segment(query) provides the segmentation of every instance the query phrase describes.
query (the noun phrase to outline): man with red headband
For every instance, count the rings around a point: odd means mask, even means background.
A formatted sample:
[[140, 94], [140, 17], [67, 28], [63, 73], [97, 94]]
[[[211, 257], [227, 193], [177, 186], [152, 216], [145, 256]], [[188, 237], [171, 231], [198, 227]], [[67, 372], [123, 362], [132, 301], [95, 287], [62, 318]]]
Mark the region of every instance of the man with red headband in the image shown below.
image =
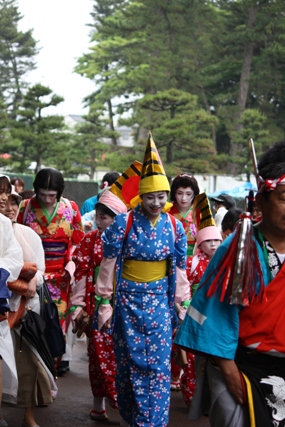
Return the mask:
[[234, 233], [229, 236], [217, 250], [188, 309], [184, 320], [177, 334], [175, 342], [184, 348], [207, 356], [207, 371], [211, 395], [211, 406], [209, 410], [210, 427], [280, 427], [285, 425], [285, 336], [284, 332], [285, 316], [285, 288], [284, 284], [285, 264], [285, 141], [273, 146], [262, 156], [258, 165], [259, 175], [256, 203], [262, 214], [261, 221], [252, 227], [249, 215], [244, 213]]

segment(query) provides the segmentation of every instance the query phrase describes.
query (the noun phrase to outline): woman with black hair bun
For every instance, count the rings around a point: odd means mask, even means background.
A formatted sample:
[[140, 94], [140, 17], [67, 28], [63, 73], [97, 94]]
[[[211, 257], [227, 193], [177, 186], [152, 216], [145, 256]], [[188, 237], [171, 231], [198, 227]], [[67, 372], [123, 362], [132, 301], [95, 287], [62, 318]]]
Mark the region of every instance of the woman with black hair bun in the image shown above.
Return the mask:
[[187, 240], [187, 257], [193, 255], [194, 247], [195, 243], [196, 229], [195, 225], [192, 219], [192, 206], [194, 199], [200, 192], [198, 184], [196, 179], [192, 175], [186, 174], [182, 174], [175, 177], [172, 182], [171, 187], [170, 198], [173, 203], [170, 213], [176, 218], [181, 221], [186, 234]]
[[[62, 197], [64, 186], [64, 180], [61, 172], [53, 168], [44, 168], [38, 172], [33, 183], [35, 194], [32, 198], [22, 201], [18, 217], [17, 222], [31, 227], [41, 238], [45, 254], [45, 261], [46, 267], [44, 277], [47, 283], [53, 301], [57, 304], [60, 322], [64, 334], [67, 334], [67, 324], [65, 316], [72, 292], [71, 284], [75, 281], [73, 276], [75, 268], [72, 258], [72, 252], [76, 245], [80, 242], [84, 235], [79, 208], [75, 202]], [[60, 366], [57, 366], [58, 370], [58, 375], [63, 375], [69, 368], [69, 360], [71, 360], [71, 345], [67, 338], [66, 351]]]

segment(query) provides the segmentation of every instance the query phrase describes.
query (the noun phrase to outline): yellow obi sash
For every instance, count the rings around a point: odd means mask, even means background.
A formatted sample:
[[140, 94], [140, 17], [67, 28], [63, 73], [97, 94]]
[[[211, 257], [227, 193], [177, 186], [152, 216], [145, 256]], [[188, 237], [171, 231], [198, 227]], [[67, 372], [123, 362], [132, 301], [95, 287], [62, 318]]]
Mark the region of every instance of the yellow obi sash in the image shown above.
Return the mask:
[[160, 280], [166, 276], [167, 276], [167, 270], [168, 264], [167, 260], [157, 261], [144, 261], [129, 259], [125, 259], [123, 266], [122, 278], [136, 282], [142, 283], [147, 282], [151, 282], [155, 281]]

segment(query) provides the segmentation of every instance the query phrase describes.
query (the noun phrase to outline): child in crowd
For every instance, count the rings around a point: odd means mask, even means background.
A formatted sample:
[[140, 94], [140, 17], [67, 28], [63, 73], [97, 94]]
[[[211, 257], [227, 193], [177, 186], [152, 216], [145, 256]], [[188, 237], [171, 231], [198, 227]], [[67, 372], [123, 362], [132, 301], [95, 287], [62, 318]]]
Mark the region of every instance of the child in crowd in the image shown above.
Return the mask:
[[236, 225], [240, 218], [241, 212], [242, 214], [242, 209], [238, 208], [232, 208], [227, 211], [227, 212], [224, 217], [221, 224], [223, 241], [226, 237], [233, 232]]
[[[197, 228], [196, 241], [197, 249], [194, 256], [188, 257], [187, 262], [187, 276], [190, 286], [191, 300], [211, 259], [222, 241], [222, 237], [219, 229], [215, 226], [215, 222], [212, 216], [210, 205], [205, 193], [199, 194], [201, 195], [196, 196], [193, 205], [193, 219], [195, 222]], [[187, 407], [189, 407], [193, 397], [196, 383], [194, 367], [194, 355], [190, 353], [186, 353], [184, 350], [180, 350], [181, 354], [181, 360], [183, 367], [183, 373], [180, 380], [182, 394]]]
[[100, 196], [99, 202], [96, 205], [96, 219], [97, 229], [86, 234], [73, 253], [73, 260], [76, 266], [75, 273], [75, 284], [71, 301], [72, 318], [75, 323], [75, 329], [82, 329], [82, 320], [87, 320], [88, 314], [89, 320], [85, 331], [88, 337], [89, 377], [94, 401], [93, 408], [90, 412], [90, 418], [93, 420], [105, 420], [108, 418], [105, 407], [105, 397], [109, 400], [110, 405], [114, 408], [117, 408], [117, 395], [115, 385], [116, 362], [115, 361], [112, 336], [105, 332], [92, 329], [93, 320], [95, 308], [95, 293], [96, 281], [103, 255], [101, 236], [104, 231], [113, 221], [117, 214], [127, 212], [127, 207], [120, 199], [109, 190], [105, 190]]
[[[198, 249], [195, 255], [187, 259], [187, 276], [189, 281], [191, 292], [191, 300], [211, 259], [222, 241], [222, 237], [219, 229], [215, 226], [208, 226], [197, 232], [196, 240]], [[181, 389], [183, 397], [188, 408], [192, 400], [195, 388], [194, 355], [190, 353], [186, 353], [180, 349], [183, 362], [185, 362], [183, 369], [183, 373], [181, 377]]]

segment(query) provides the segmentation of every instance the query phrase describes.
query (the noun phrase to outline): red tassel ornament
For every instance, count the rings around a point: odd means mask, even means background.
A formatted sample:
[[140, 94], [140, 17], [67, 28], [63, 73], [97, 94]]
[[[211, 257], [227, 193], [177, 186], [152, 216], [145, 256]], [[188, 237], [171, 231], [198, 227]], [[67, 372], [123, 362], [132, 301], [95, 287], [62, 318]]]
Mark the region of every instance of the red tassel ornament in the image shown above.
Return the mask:
[[209, 277], [207, 281], [214, 277], [207, 293], [208, 298], [218, 294], [221, 302], [225, 301], [230, 304], [235, 304], [245, 306], [262, 300], [264, 295], [264, 284], [263, 277], [257, 251], [256, 242], [252, 239], [253, 227], [250, 213], [246, 212], [241, 215], [235, 231], [235, 235], [227, 251], [216, 268]]

